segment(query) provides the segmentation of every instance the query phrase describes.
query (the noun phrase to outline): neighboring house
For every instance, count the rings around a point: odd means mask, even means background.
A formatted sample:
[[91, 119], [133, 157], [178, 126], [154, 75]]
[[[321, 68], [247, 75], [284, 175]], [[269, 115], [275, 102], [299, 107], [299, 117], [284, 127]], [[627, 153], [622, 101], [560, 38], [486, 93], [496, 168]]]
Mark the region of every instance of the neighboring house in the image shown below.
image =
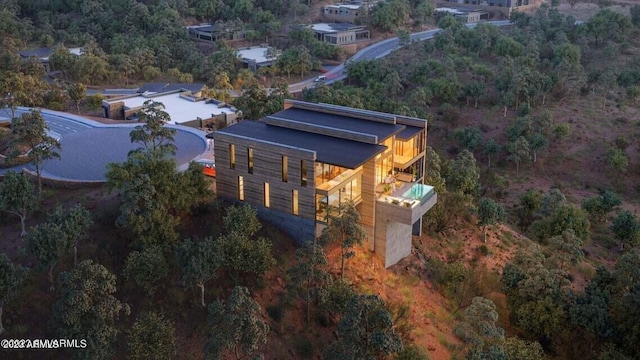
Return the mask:
[[319, 23], [306, 26], [313, 31], [316, 39], [336, 45], [343, 45], [355, 43], [359, 41], [370, 39], [370, 31], [366, 29], [364, 25], [357, 25], [350, 23]]
[[284, 110], [257, 121], [244, 121], [207, 135], [214, 140], [214, 151], [216, 155], [216, 194], [231, 201], [246, 202], [255, 206], [260, 216], [272, 222], [301, 242], [313, 240], [326, 225], [328, 206], [335, 206], [348, 201], [354, 201], [368, 235], [368, 248], [383, 259], [387, 268], [412, 253], [412, 234], [420, 234], [422, 217], [438, 200], [432, 186], [424, 185], [427, 120], [332, 105], [285, 100]]
[[323, 6], [321, 11], [324, 18], [330, 21], [341, 22], [357, 22], [363, 18], [367, 18], [371, 13], [373, 6], [379, 1], [375, 0], [370, 1], [356, 0], [351, 0], [351, 1]]
[[446, 2], [461, 4], [480, 5], [486, 6], [507, 7], [514, 7], [532, 5], [535, 3], [540, 3], [540, 0], [442, 0]]
[[209, 41], [213, 42], [221, 39], [230, 41], [243, 40], [246, 38], [247, 30], [239, 26], [232, 26], [225, 23], [218, 23], [214, 24], [206, 23], [190, 26], [186, 27], [190, 36], [195, 39]]
[[[47, 72], [51, 71], [50, 70], [49, 59], [54, 52], [56, 48], [38, 48], [40, 49], [28, 50], [24, 50], [18, 51], [19, 56], [25, 61], [32, 57], [37, 57], [44, 66]], [[83, 48], [69, 48], [67, 49], [72, 55], [79, 56], [83, 54]]]
[[482, 20], [488, 20], [488, 13], [485, 11], [472, 9], [456, 8], [450, 8], [443, 7], [435, 9], [435, 13], [436, 23], [443, 15], [450, 14], [458, 20], [463, 23], [476, 23]]
[[137, 120], [137, 114], [147, 100], [151, 100], [162, 103], [165, 111], [169, 114], [172, 124], [177, 124], [199, 128], [205, 128], [222, 127], [235, 124], [241, 112], [234, 107], [221, 101], [204, 97], [205, 86], [201, 84], [181, 84], [147, 83], [138, 90], [138, 94], [119, 97], [103, 100], [102, 105], [105, 117], [120, 120]]
[[542, 4], [543, 0], [436, 0], [435, 5], [441, 7], [455, 7], [457, 3], [462, 6], [472, 5], [476, 11], [480, 10], [487, 11], [491, 18], [508, 18], [513, 10], [524, 11], [533, 9], [538, 7]]
[[257, 46], [237, 49], [238, 57], [250, 70], [255, 71], [259, 68], [273, 65], [281, 54], [281, 51], [267, 45]]

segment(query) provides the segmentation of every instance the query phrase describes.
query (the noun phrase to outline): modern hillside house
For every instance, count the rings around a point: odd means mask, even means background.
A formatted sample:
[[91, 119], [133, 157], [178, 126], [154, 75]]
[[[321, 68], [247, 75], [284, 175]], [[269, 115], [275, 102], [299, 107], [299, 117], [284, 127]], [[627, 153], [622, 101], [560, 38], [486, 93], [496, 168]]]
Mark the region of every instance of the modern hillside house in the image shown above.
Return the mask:
[[210, 135], [214, 138], [217, 176], [217, 195], [229, 200], [250, 203], [256, 207], [260, 216], [276, 224], [299, 241], [312, 241], [326, 224], [328, 207], [349, 201], [354, 201], [368, 235], [368, 247], [384, 260], [387, 268], [411, 253], [412, 234], [420, 234], [422, 217], [437, 202], [437, 195], [431, 186], [423, 184], [427, 130], [427, 120], [326, 104], [317, 104], [285, 99], [284, 110], [257, 121], [244, 121], [224, 128]]

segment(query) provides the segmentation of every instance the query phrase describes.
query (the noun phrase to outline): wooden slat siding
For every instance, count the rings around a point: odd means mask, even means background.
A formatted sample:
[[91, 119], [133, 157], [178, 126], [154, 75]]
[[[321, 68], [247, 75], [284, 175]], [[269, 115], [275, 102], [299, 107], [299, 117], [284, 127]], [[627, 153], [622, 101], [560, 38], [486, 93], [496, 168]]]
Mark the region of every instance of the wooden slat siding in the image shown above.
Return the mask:
[[[216, 171], [217, 192], [220, 196], [237, 199], [238, 190], [237, 177], [243, 175], [245, 201], [260, 206], [264, 206], [264, 183], [268, 182], [270, 186], [270, 209], [276, 210], [286, 213], [291, 213], [292, 190], [298, 190], [298, 202], [299, 216], [304, 218], [315, 219], [315, 201], [314, 172], [315, 152], [276, 146], [276, 145], [250, 141], [246, 139], [229, 136], [215, 136]], [[286, 155], [288, 159], [288, 182], [282, 182], [281, 163], [282, 155]], [[236, 162], [235, 170], [229, 168], [229, 143], [235, 144]], [[301, 174], [300, 165], [300, 160], [305, 160], [307, 169], [307, 187], [301, 186], [300, 178]], [[247, 147], [254, 148], [254, 165], [253, 174], [248, 173]]]
[[[372, 231], [375, 226], [375, 205], [376, 201], [375, 186], [375, 159], [372, 159], [363, 165], [362, 180], [362, 186], [361, 190], [362, 196], [362, 201], [358, 206], [358, 210], [360, 214], [362, 224], [367, 226]], [[368, 233], [368, 241], [370, 245], [369, 248], [373, 250], [374, 233]]]
[[352, 140], [365, 143], [374, 144], [378, 144], [379, 140], [377, 136], [368, 134], [334, 128], [312, 124], [299, 122], [297, 121], [271, 116], [268, 117], [261, 120], [261, 121], [274, 126], [303, 131], [309, 133], [324, 135], [343, 139]]
[[[392, 124], [396, 124], [395, 116], [391, 114], [371, 111], [358, 109], [347, 107], [342, 107], [334, 105], [321, 103], [319, 104], [293, 100], [285, 100], [285, 109], [291, 108], [291, 107], [313, 111], [350, 117], [383, 123]], [[288, 101], [290, 105], [286, 105]]]

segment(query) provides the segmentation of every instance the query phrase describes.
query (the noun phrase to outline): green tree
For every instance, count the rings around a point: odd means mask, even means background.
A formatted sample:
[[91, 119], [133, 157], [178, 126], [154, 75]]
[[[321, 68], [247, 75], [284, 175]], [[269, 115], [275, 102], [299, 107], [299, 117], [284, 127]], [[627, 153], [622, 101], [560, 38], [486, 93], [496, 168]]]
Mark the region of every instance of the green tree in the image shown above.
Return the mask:
[[85, 260], [70, 271], [61, 273], [58, 278], [58, 289], [50, 326], [56, 335], [62, 338], [75, 339], [86, 339], [88, 345], [83, 349], [74, 349], [73, 359], [110, 359], [113, 355], [112, 345], [117, 335], [116, 320], [123, 311], [127, 316], [130, 311], [128, 305], [122, 303], [112, 295], [116, 292], [116, 277], [100, 264], [95, 264], [90, 260]]
[[340, 338], [324, 351], [324, 359], [328, 360], [339, 359], [372, 359], [390, 355], [401, 351], [403, 346], [400, 336], [393, 327], [393, 319], [383, 300], [376, 295], [357, 295], [350, 300], [340, 320], [337, 331]]
[[490, 138], [483, 143], [482, 150], [484, 155], [487, 159], [489, 169], [491, 166], [491, 161], [492, 157], [496, 156], [500, 151], [500, 145], [492, 138]]
[[328, 262], [324, 250], [321, 246], [309, 242], [302, 247], [296, 250], [296, 264], [286, 271], [290, 281], [287, 287], [288, 295], [300, 298], [305, 302], [306, 310], [307, 324], [309, 324], [311, 319], [311, 302], [319, 300], [322, 294], [321, 293], [328, 282], [330, 277], [326, 269]]
[[13, 172], [9, 170], [0, 184], [0, 210], [18, 216], [21, 223], [21, 236], [27, 235], [25, 224], [26, 217], [35, 205], [35, 200], [34, 187], [25, 175]]
[[226, 302], [218, 300], [208, 306], [210, 336], [205, 345], [205, 358], [209, 360], [222, 360], [225, 350], [232, 350], [236, 360], [255, 353], [261, 345], [266, 343], [269, 327], [261, 318], [261, 309], [258, 303], [252, 299], [249, 290], [245, 287], [236, 286]]
[[589, 198], [583, 200], [581, 205], [582, 209], [589, 213], [591, 219], [595, 221], [603, 221], [607, 214], [622, 204], [622, 199], [615, 193], [608, 190], [604, 190], [597, 196]]
[[627, 172], [628, 163], [628, 159], [625, 153], [620, 149], [614, 147], [610, 147], [606, 154], [607, 159], [607, 163], [614, 171], [618, 173], [618, 177]]
[[484, 242], [486, 242], [486, 227], [499, 223], [503, 221], [505, 217], [505, 210], [503, 206], [497, 203], [491, 199], [482, 197], [480, 200], [477, 211], [479, 220], [479, 225], [483, 228]]
[[58, 70], [62, 71], [65, 76], [68, 76], [70, 71], [72, 70], [76, 63], [76, 56], [70, 53], [68, 49], [60, 45], [55, 48], [54, 51], [49, 58], [49, 62], [52, 70]]
[[163, 104], [152, 100], [148, 100], [144, 102], [142, 110], [138, 114], [139, 120], [145, 124], [137, 127], [130, 132], [131, 143], [140, 143], [144, 147], [135, 151], [145, 152], [150, 156], [161, 158], [169, 154], [173, 155], [177, 151], [173, 141], [177, 130], [164, 126], [171, 121], [169, 114], [163, 110], [164, 106]]
[[546, 268], [537, 261], [544, 260], [544, 255], [537, 259], [532, 263], [517, 265], [508, 264], [503, 273], [502, 282], [505, 289], [512, 318], [519, 327], [533, 335], [547, 341], [551, 339], [558, 334], [565, 324], [567, 319], [567, 314], [561, 301], [563, 290], [569, 283], [565, 273]]
[[57, 207], [53, 213], [49, 214], [47, 219], [47, 223], [59, 226], [65, 237], [64, 240], [68, 249], [73, 252], [74, 260], [74, 266], [78, 264], [77, 255], [78, 241], [86, 235], [88, 229], [93, 223], [92, 217], [90, 212], [80, 204], [77, 205], [66, 211], [61, 207]]
[[19, 288], [27, 276], [28, 270], [18, 265], [14, 265], [7, 257], [3, 252], [0, 256], [0, 335], [5, 331], [2, 320], [2, 316], [4, 305], [15, 295], [17, 288]]
[[52, 223], [46, 222], [32, 228], [27, 237], [27, 248], [28, 252], [35, 256], [41, 269], [48, 269], [49, 280], [53, 291], [54, 283], [53, 272], [54, 268], [60, 261], [67, 249], [67, 242], [65, 234], [60, 225]]
[[95, 111], [100, 109], [104, 98], [102, 94], [96, 94], [87, 97], [87, 103], [90, 109]]
[[400, 46], [405, 46], [411, 43], [410, 35], [410, 32], [403, 28], [399, 29], [398, 28], [397, 35], [398, 40]]
[[522, 160], [530, 158], [530, 146], [528, 141], [522, 136], [521, 136], [514, 141], [514, 142], [509, 145], [509, 153], [510, 151], [509, 159], [516, 163], [516, 176], [520, 175], [519, 174], [519, 166]]
[[463, 87], [463, 91], [467, 99], [467, 107], [469, 104], [469, 98], [474, 99], [474, 108], [478, 108], [478, 99], [486, 93], [486, 88], [484, 83], [479, 81], [473, 81], [468, 83]]
[[574, 231], [576, 236], [581, 239], [588, 239], [590, 236], [590, 223], [588, 219], [588, 214], [579, 208], [568, 205], [561, 205], [558, 209], [545, 218], [535, 221], [530, 228], [530, 232], [534, 238], [540, 241], [544, 241], [554, 236], [561, 235], [566, 230], [570, 229]]
[[464, 149], [472, 152], [476, 149], [482, 144], [483, 138], [481, 131], [477, 128], [466, 127], [454, 130], [454, 137], [458, 142]]
[[584, 253], [582, 250], [583, 241], [575, 235], [575, 232], [571, 229], [566, 230], [560, 235], [552, 237], [548, 242], [549, 244], [548, 248], [549, 256], [548, 256], [551, 261], [555, 263], [560, 270], [568, 270], [568, 265], [574, 266], [580, 263], [584, 258]]
[[123, 273], [124, 278], [129, 281], [133, 281], [137, 286], [145, 290], [149, 297], [152, 297], [157, 287], [163, 283], [169, 272], [169, 267], [164, 256], [161, 246], [152, 246], [142, 251], [134, 251], [129, 254], [125, 262]]
[[408, 16], [409, 10], [408, 4], [406, 2], [399, 0], [394, 0], [390, 1], [377, 3], [372, 12], [371, 24], [382, 31], [387, 32], [392, 31], [400, 26]]
[[630, 248], [636, 246], [640, 241], [640, 223], [635, 215], [626, 209], [620, 213], [615, 217], [610, 229], [614, 233], [615, 239], [619, 241], [621, 249], [625, 250], [625, 244]]
[[246, 237], [252, 237], [263, 227], [258, 218], [256, 210], [251, 205], [246, 204], [241, 206], [236, 206], [234, 205], [227, 208], [223, 220], [223, 224], [224, 228], [227, 233], [237, 233]]
[[252, 274], [255, 278], [260, 278], [276, 264], [275, 260], [272, 254], [272, 243], [268, 239], [261, 237], [256, 238], [247, 236], [237, 232], [231, 232], [218, 239], [221, 253], [223, 257], [222, 264], [236, 284], [240, 281], [240, 274], [245, 273]]
[[[176, 230], [180, 220], [175, 216], [171, 214], [167, 206], [163, 201], [163, 196], [153, 185], [153, 177], [145, 173], [123, 184], [121, 188], [122, 200], [120, 211], [121, 212], [116, 221], [116, 225], [128, 229], [135, 237], [135, 244], [142, 248], [154, 245], [158, 245], [166, 247], [174, 243], [178, 240], [178, 234]], [[167, 171], [175, 171], [175, 167], [168, 167]]]
[[175, 154], [176, 148], [172, 141], [176, 130], [164, 126], [170, 119], [169, 115], [161, 109], [163, 104], [145, 102], [145, 106], [139, 116], [146, 124], [137, 127], [130, 133], [131, 141], [139, 143], [143, 146], [128, 153], [127, 162], [107, 164], [107, 185], [110, 190], [117, 190], [122, 194], [121, 213], [116, 224], [128, 228], [135, 237], [136, 242], [145, 246], [153, 244], [167, 246], [179, 239], [176, 229], [181, 215], [188, 212], [207, 198], [210, 193], [198, 167], [192, 164], [185, 172], [178, 173], [175, 159], [171, 155]]
[[524, 194], [519, 197], [517, 206], [516, 207], [516, 215], [518, 219], [518, 224], [522, 230], [526, 230], [531, 224], [534, 220], [534, 214], [540, 209], [542, 201], [542, 196], [540, 192], [535, 190], [530, 189]]
[[25, 74], [18, 71], [11, 71], [4, 74], [0, 82], [0, 94], [4, 94], [0, 100], [0, 108], [7, 107], [11, 112], [11, 119], [15, 119], [15, 111], [18, 106], [26, 106], [31, 107], [42, 106], [44, 95], [49, 88], [39, 75], [34, 76]]
[[216, 273], [217, 269], [221, 266], [223, 259], [218, 243], [212, 238], [206, 238], [199, 242], [189, 239], [186, 240], [176, 248], [176, 256], [182, 271], [183, 284], [188, 287], [197, 286], [201, 291], [201, 305], [206, 308], [205, 297], [205, 286], [208, 281], [217, 277]]
[[14, 149], [14, 155], [17, 155], [17, 147], [21, 145], [26, 146], [30, 149], [28, 155], [35, 167], [38, 180], [38, 193], [42, 192], [41, 172], [43, 163], [47, 160], [61, 157], [56, 150], [61, 148], [60, 142], [56, 139], [48, 135], [48, 127], [39, 110], [33, 110], [28, 113], [24, 114], [19, 118], [14, 118], [11, 125], [14, 136], [14, 141], [12, 145]]
[[176, 352], [176, 346], [175, 329], [173, 323], [159, 314], [151, 312], [152, 313], [146, 313], [137, 318], [128, 333], [128, 344], [129, 358], [133, 360], [141, 360], [152, 359], [156, 360], [167, 359], [167, 360], [175, 358]]
[[537, 159], [537, 152], [546, 148], [547, 148], [548, 144], [548, 140], [545, 136], [540, 133], [535, 132], [530, 138], [529, 141], [530, 149], [533, 154], [533, 162], [535, 163]]
[[79, 106], [82, 101], [86, 96], [86, 87], [81, 83], [73, 83], [67, 89], [69, 97], [70, 97], [76, 107], [76, 110], [79, 111]]
[[360, 224], [360, 215], [355, 208], [354, 204], [352, 203], [342, 203], [337, 207], [329, 207], [328, 212], [327, 225], [323, 230], [320, 238], [321, 244], [326, 244], [330, 242], [336, 241], [340, 244], [341, 254], [341, 278], [344, 278], [344, 271], [345, 259], [352, 258], [355, 254], [354, 247], [358, 245], [362, 246], [363, 242], [367, 237], [366, 231]]
[[597, 47], [602, 39], [609, 39], [618, 42], [623, 41], [631, 28], [631, 20], [628, 16], [606, 9], [600, 11], [586, 22], [586, 30], [588, 34], [594, 37], [595, 44]]
[[464, 150], [459, 153], [447, 174], [446, 178], [449, 190], [459, 191], [466, 195], [473, 197], [477, 196], [480, 191], [480, 172], [473, 155], [469, 150]]
[[505, 351], [506, 359], [521, 360], [545, 360], [545, 354], [542, 346], [536, 341], [529, 341], [520, 339], [517, 337], [508, 337], [503, 345]]

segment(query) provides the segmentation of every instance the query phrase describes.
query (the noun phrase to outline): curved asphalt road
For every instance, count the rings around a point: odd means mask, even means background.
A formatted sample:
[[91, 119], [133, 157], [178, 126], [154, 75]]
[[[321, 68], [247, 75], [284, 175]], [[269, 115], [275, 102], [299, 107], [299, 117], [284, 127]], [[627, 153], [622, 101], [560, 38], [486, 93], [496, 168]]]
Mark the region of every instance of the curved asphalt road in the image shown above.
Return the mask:
[[[80, 181], [104, 181], [107, 164], [111, 162], [121, 162], [126, 161], [128, 152], [141, 146], [130, 142], [129, 134], [132, 129], [140, 124], [103, 124], [95, 121], [71, 114], [42, 109], [42, 114], [51, 131], [50, 135], [60, 139], [62, 148], [59, 152], [61, 158], [46, 161], [43, 165], [43, 177], [55, 179], [62, 179]], [[205, 133], [197, 129], [176, 125], [168, 126], [177, 130], [175, 137], [175, 144], [178, 150], [175, 157], [180, 168], [184, 170], [190, 161], [205, 153], [207, 146]], [[7, 171], [21, 171], [24, 166], [7, 169], [2, 169], [1, 174]], [[21, 108], [16, 112], [17, 116], [30, 110], [25, 108]], [[33, 166], [25, 165], [29, 169], [34, 170]]]
[[[351, 61], [367, 61], [379, 59], [388, 55], [395, 50], [401, 48], [398, 37], [387, 39], [371, 45], [359, 51], [346, 62], [337, 66], [326, 73], [327, 79], [323, 84], [328, 84], [345, 79], [346, 75], [344, 74], [345, 64]], [[422, 41], [431, 39], [443, 29], [437, 28], [430, 30], [411, 34], [410, 37], [411, 42]], [[315, 87], [318, 83], [314, 82], [315, 77], [298, 83], [292, 84], [288, 87], [291, 93], [298, 92], [305, 88]], [[503, 26], [512, 25], [508, 19], [501, 21], [493, 21], [483, 22], [497, 26]], [[466, 24], [468, 28], [475, 28], [478, 23]]]

